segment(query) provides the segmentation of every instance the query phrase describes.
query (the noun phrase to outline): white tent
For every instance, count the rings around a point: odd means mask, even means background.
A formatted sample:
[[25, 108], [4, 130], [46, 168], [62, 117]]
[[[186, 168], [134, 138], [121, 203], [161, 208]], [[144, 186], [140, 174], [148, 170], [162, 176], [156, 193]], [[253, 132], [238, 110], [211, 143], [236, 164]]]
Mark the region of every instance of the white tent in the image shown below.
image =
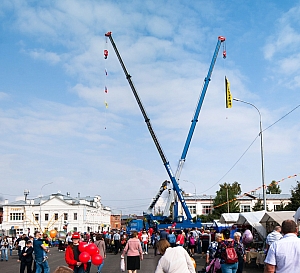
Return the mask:
[[237, 221], [239, 217], [240, 213], [223, 213], [220, 218], [220, 223], [227, 224], [235, 224]]
[[[260, 223], [266, 228], [268, 227], [273, 228], [277, 225], [281, 225], [284, 220], [294, 220], [295, 212], [296, 211], [277, 211], [273, 212], [266, 212], [262, 219], [261, 219]], [[299, 213], [300, 215], [300, 210]]]
[[260, 222], [266, 212], [264, 211], [258, 211], [254, 212], [249, 212], [241, 213], [240, 212], [239, 217], [236, 223], [239, 225], [250, 225], [260, 234], [263, 239], [266, 238], [266, 230], [265, 228]]

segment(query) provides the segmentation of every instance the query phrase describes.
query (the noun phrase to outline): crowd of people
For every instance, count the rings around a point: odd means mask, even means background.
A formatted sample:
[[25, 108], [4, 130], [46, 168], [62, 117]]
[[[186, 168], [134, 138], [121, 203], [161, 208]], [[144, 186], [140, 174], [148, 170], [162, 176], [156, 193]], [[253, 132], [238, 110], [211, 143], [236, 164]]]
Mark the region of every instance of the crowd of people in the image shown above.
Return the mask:
[[[161, 256], [154, 273], [195, 273], [195, 269], [192, 256], [197, 255], [205, 260], [206, 272], [217, 273], [242, 273], [246, 257], [246, 248], [247, 242], [240, 232], [231, 233], [230, 229], [224, 229], [221, 234], [202, 229], [194, 228], [176, 231], [172, 229], [166, 229], [156, 232], [152, 229], [147, 230], [133, 231], [129, 236], [124, 229], [107, 232], [87, 233], [69, 232], [65, 238], [59, 240], [58, 251], [65, 251], [65, 261], [68, 267], [62, 266], [56, 269], [56, 273], [72, 272], [77, 273], [90, 273], [91, 261], [83, 262], [79, 258], [81, 251], [79, 245], [81, 241], [87, 244], [94, 243], [103, 259], [101, 263], [97, 265], [97, 272], [100, 273], [104, 265], [107, 252], [113, 254], [121, 253], [121, 259], [127, 259], [126, 266], [129, 273], [136, 273], [140, 268], [141, 262], [149, 252], [149, 248], [153, 248], [155, 256], [160, 254]], [[276, 226], [273, 231], [267, 237], [265, 243], [266, 258], [265, 263], [265, 273], [296, 272], [300, 265], [300, 240], [297, 236], [298, 230], [295, 222], [291, 220], [285, 220], [281, 226]], [[12, 254], [13, 247], [17, 250], [20, 264], [20, 273], [27, 271], [27, 273], [49, 273], [48, 253], [52, 244], [51, 238], [47, 235], [35, 230], [34, 236], [24, 234], [13, 240], [5, 236], [0, 238], [1, 261], [8, 261], [8, 256]]]

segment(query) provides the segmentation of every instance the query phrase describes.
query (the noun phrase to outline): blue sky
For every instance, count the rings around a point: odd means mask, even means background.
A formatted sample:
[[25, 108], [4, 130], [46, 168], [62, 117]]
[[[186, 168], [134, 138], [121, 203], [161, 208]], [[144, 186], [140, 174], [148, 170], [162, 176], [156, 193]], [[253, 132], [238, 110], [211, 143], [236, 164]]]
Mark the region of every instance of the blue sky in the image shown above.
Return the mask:
[[[198, 98], [212, 58], [218, 36], [226, 36], [227, 59], [223, 60], [221, 47], [180, 180], [180, 187], [189, 192], [194, 192], [194, 183], [198, 194], [215, 194], [221, 183], [239, 181], [244, 193], [261, 186], [260, 142], [258, 138], [238, 163], [232, 167], [259, 133], [259, 116], [254, 108], [243, 103], [233, 102], [233, 109], [225, 109], [224, 75], [230, 80], [232, 96], [254, 104], [261, 112], [264, 129], [299, 105], [300, 69], [300, 1], [86, 1], [43, 1], [3, 0], [0, 4], [1, 37], [0, 42], [0, 163], [1, 199], [15, 200], [23, 195], [24, 189], [29, 189], [31, 198], [38, 196], [44, 183], [54, 182], [43, 188], [42, 194], [57, 192], [86, 195], [101, 194], [103, 204], [125, 213], [145, 211], [162, 183], [168, 176], [110, 43], [106, 43], [104, 33], [110, 31], [143, 102], [154, 129], [174, 172], [179, 160]], [[300, 107], [264, 132], [265, 178], [267, 183], [299, 173]], [[297, 181], [297, 177], [284, 180], [279, 186], [287, 194]], [[103, 51], [106, 47], [109, 51], [108, 59], [104, 60]], [[103, 92], [106, 84], [109, 93]], [[104, 100], [110, 105], [106, 110]]]

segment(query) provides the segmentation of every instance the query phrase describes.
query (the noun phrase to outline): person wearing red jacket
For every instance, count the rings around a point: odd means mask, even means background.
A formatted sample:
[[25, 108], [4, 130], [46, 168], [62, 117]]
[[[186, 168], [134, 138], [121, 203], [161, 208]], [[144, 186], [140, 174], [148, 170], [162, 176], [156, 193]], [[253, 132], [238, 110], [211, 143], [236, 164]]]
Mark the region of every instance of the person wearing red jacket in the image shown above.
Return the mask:
[[74, 232], [72, 235], [72, 243], [70, 243], [66, 249], [65, 256], [65, 260], [69, 267], [70, 268], [75, 272], [73, 273], [84, 273], [87, 267], [87, 264], [85, 263], [80, 262], [79, 257], [80, 253], [79, 248], [80, 235], [78, 232]]

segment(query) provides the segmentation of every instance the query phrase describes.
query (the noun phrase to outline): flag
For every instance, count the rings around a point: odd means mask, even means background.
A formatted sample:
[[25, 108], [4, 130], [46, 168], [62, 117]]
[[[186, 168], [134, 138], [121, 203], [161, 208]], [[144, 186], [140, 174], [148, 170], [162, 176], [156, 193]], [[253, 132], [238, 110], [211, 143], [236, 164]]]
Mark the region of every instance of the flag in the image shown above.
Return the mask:
[[108, 90], [106, 86], [105, 87], [105, 93], [108, 93]]
[[108, 103], [105, 101], [104, 103], [106, 108], [108, 108]]
[[105, 74], [107, 77], [108, 74], [107, 69], [105, 69]]
[[230, 84], [227, 78], [226, 77], [225, 75], [225, 87], [226, 91], [225, 89], [226, 93], [226, 108], [232, 108], [232, 98], [230, 90]]

